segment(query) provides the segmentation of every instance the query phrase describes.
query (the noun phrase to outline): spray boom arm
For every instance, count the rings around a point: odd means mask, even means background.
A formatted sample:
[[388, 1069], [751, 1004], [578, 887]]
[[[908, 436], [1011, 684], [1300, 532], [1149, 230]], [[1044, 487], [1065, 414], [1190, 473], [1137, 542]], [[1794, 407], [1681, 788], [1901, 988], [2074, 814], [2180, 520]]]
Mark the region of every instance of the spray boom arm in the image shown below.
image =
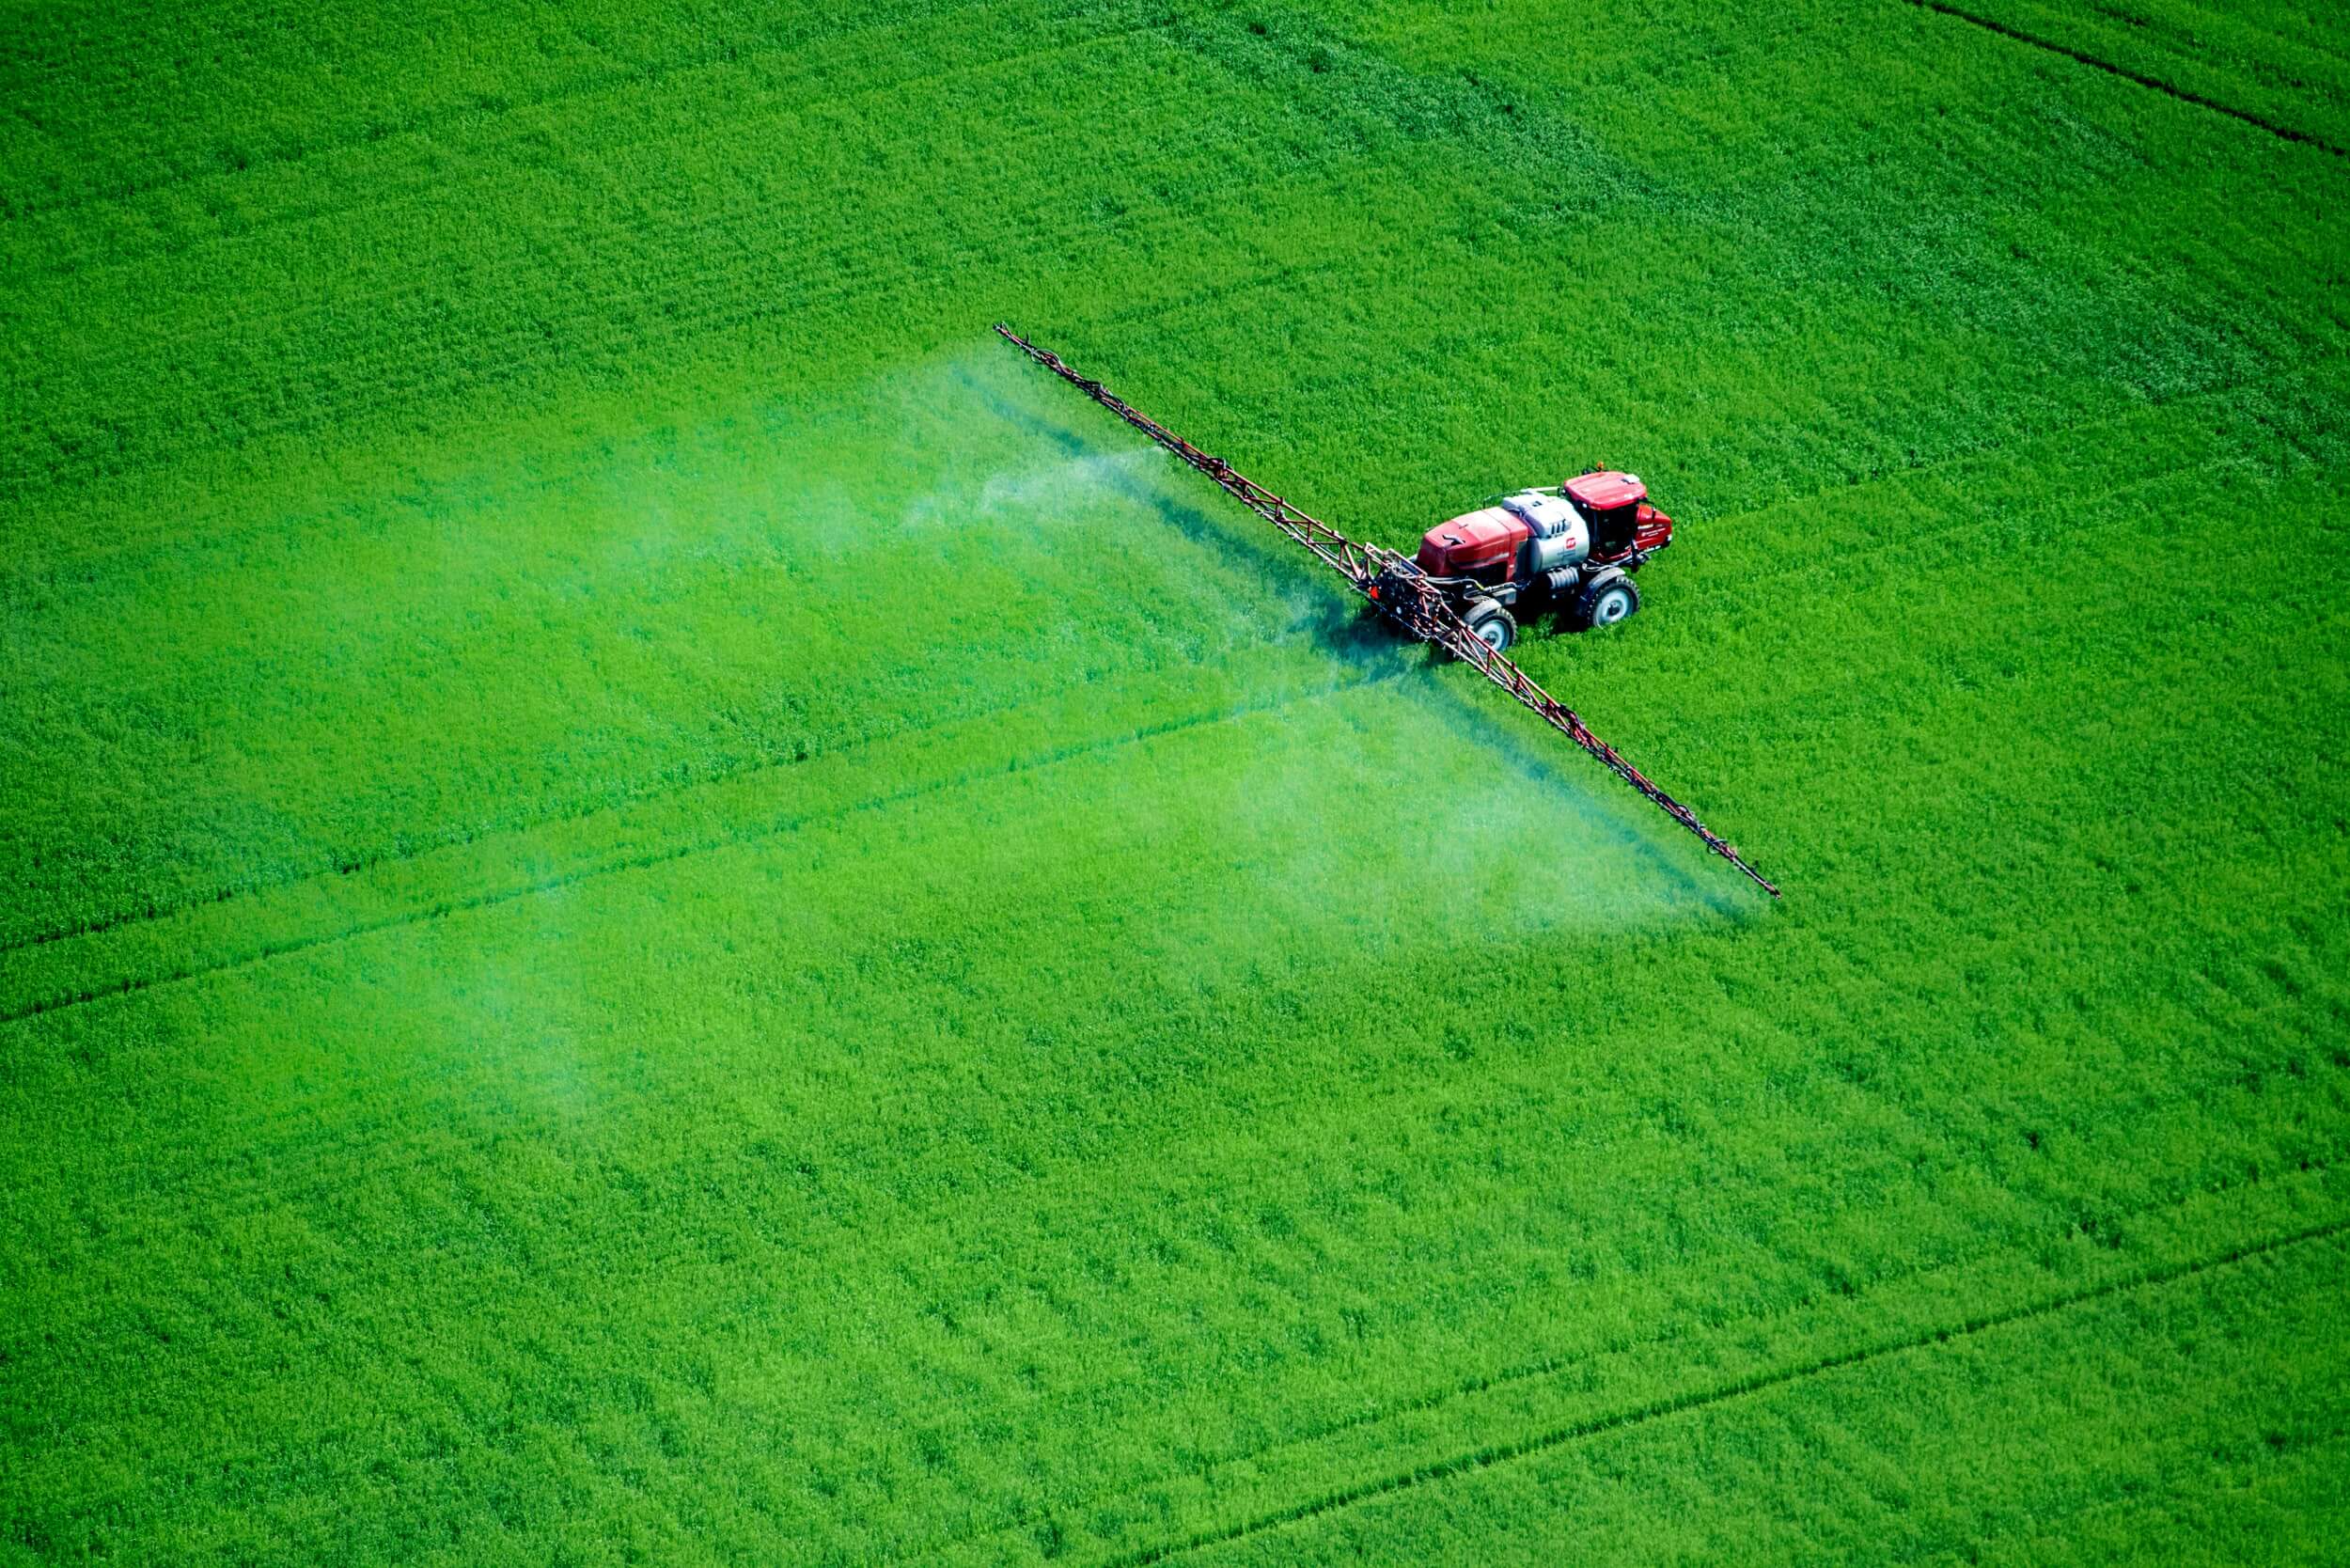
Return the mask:
[[1713, 832], [1688, 808], [1660, 789], [1586, 727], [1577, 714], [1552, 697], [1515, 664], [1471, 631], [1440, 592], [1420, 576], [1411, 558], [1384, 547], [1349, 539], [1140, 413], [1098, 382], [1081, 376], [1059, 358], [999, 323], [994, 329], [1018, 349], [1221, 487], [1344, 579], [1350, 588], [1373, 603], [1388, 620], [1418, 638], [1438, 645], [1468, 664], [1595, 759], [1774, 898], [1780, 890], [1747, 862], [1737, 848]]

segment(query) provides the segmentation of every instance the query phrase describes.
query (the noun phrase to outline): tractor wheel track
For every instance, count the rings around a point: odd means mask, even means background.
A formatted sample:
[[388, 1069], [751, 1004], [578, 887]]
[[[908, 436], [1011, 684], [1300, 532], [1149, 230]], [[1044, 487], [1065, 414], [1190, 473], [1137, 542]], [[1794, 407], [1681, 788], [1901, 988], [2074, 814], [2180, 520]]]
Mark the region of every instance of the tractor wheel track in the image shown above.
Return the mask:
[[[241, 169], [209, 167], [165, 172], [107, 189], [89, 189], [54, 200], [27, 202], [0, 214], [0, 222], [10, 225], [70, 214], [105, 204], [127, 205], [201, 183], [238, 180], [255, 172], [320, 163], [338, 153], [406, 137], [428, 137], [465, 124], [502, 124], [536, 110], [627, 92], [748, 60], [790, 55], [816, 45], [829, 44], [979, 9], [979, 0], [958, 0], [935, 7], [912, 6], [883, 18], [838, 29], [813, 28], [733, 50], [707, 46], [619, 70], [585, 71], [568, 81], [553, 82], [535, 91], [489, 102], [455, 103], [424, 112], [381, 136], [360, 133], [322, 139], [290, 152], [259, 152]], [[62, 67], [47, 72], [54, 77], [69, 74]]]
[[[206, 427], [197, 438], [165, 447], [142, 423], [119, 448], [62, 447], [57, 425], [26, 420], [5, 429], [8, 464], [0, 467], [0, 497], [24, 499], [149, 474], [197, 457], [238, 451], [256, 443], [353, 427], [354, 415], [399, 429], [431, 418], [431, 410], [556, 369], [571, 369], [605, 382], [617, 370], [786, 318], [797, 322], [802, 339], [855, 303], [868, 306], [906, 288], [902, 278], [870, 278], [869, 247], [885, 243], [940, 250], [936, 264], [947, 270], [1026, 249], [1003, 234], [978, 243], [941, 238], [929, 215], [908, 211], [898, 225], [794, 249], [809, 233], [803, 228], [784, 243], [788, 265], [746, 268], [742, 226], [769, 211], [755, 203], [700, 217], [683, 231], [646, 215], [635, 231], [661, 237], [671, 253], [691, 234], [713, 237], [698, 254], [737, 253], [661, 274], [654, 293], [634, 288], [595, 295], [559, 313], [570, 323], [603, 317], [633, 319], [595, 343], [548, 340], [534, 319], [506, 319], [419, 358], [415, 342], [383, 346], [380, 333], [353, 328], [303, 345], [306, 363], [331, 365], [337, 387], [316, 387], [300, 400], [264, 386], [232, 406], [191, 409], [178, 428]], [[119, 349], [76, 368], [119, 378], [180, 345], [221, 346], [236, 340], [216, 320]], [[254, 328], [278, 339], [343, 320], [349, 314], [333, 302], [298, 315], [279, 314]], [[1204, 199], [1197, 210], [1172, 209], [1153, 220], [1171, 228], [1196, 220], [1209, 210]], [[429, 288], [378, 295], [376, 304], [416, 304]], [[506, 270], [520, 273], [543, 265], [525, 258]], [[337, 355], [339, 343], [374, 351]]]
[[[24, 270], [25, 276], [71, 280], [75, 285], [146, 269], [179, 271], [192, 259], [231, 256], [312, 225], [357, 215], [381, 216], [451, 207], [469, 187], [491, 191], [511, 180], [512, 169], [497, 160], [517, 138], [489, 138], [462, 149], [469, 162], [455, 178], [446, 170], [420, 170], [393, 186], [359, 186], [342, 178], [321, 201], [196, 238], [180, 246], [155, 238], [109, 247], [85, 263], [78, 255], [55, 256]], [[761, 135], [783, 138], [829, 133], [846, 106], [888, 97], [918, 83], [934, 89], [940, 85], [1159, 30], [1157, 20], [1135, 20], [954, 64], [940, 70], [863, 81], [864, 85], [827, 93], [818, 104], [757, 117]], [[691, 149], [709, 141], [709, 129], [670, 133], [649, 143], [641, 135], [605, 131], [603, 122], [591, 119], [579, 137], [565, 140], [566, 159], [582, 159], [615, 150], [641, 153], [650, 146]], [[551, 96], [544, 102], [586, 107], [601, 98], [717, 67], [790, 57], [790, 48], [752, 49], [680, 71], [613, 80], [603, 87]], [[243, 333], [288, 318], [278, 311], [260, 306], [243, 315], [212, 315], [195, 330], [214, 337], [221, 326]], [[739, 218], [774, 212], [772, 201], [752, 197], [710, 215]], [[327, 152], [392, 145], [397, 137], [379, 143], [357, 142], [285, 161], [291, 167]], [[942, 18], [982, 10], [977, 0], [930, 13]], [[735, 95], [724, 102], [734, 119], [751, 118]], [[645, 219], [635, 226], [668, 236], [681, 231]], [[823, 37], [829, 41], [890, 28], [867, 27]], [[786, 78], [757, 85], [762, 94], [797, 82]], [[519, 104], [497, 118], [527, 112], [538, 104]], [[204, 173], [191, 180], [235, 179], [237, 175]], [[614, 137], [614, 146], [588, 139], [601, 133]], [[143, 194], [116, 198], [130, 206]]]
[[[1680, 1341], [1707, 1338], [1796, 1316], [1797, 1310], [1760, 1309], [1701, 1326], [1638, 1335], [1586, 1352], [1549, 1356], [1497, 1373], [1466, 1378], [1361, 1417], [1347, 1419], [1276, 1442], [1219, 1455], [1206, 1464], [1211, 1470], [1271, 1454], [1576, 1367]], [[2327, 1176], [2350, 1154], [2350, 1148], [2337, 1148], [2272, 1178], [2246, 1175], [2211, 1184], [2169, 1200], [2117, 1211], [2123, 1223], [2252, 1188]], [[2144, 1269], [2057, 1298], [2059, 1303], [1996, 1310], [1982, 1320], [2044, 1316], [2065, 1304], [2122, 1294], [2138, 1285], [2191, 1276], [2214, 1267], [2208, 1257], [2200, 1262]], [[1096, 1568], [1125, 1568], [1164, 1560], [1292, 1521], [1313, 1510], [1309, 1504], [1259, 1515], [1255, 1531], [1224, 1530], [1110, 1559]], [[1855, 1301], [1924, 1278], [1977, 1266], [2019, 1249], [2014, 1245], [1996, 1245], [1921, 1266], [1889, 1271], [1859, 1284]], [[368, 1167], [377, 1177], [446, 1168], [446, 1152], [438, 1149], [415, 1150], [386, 1160], [376, 1137], [343, 1139], [343, 1147], [366, 1151]], [[975, 1543], [1018, 1534], [1019, 1527], [1009, 1522], [928, 1540], [909, 1548], [912, 1560], [959, 1560]], [[279, 1176], [246, 1185], [232, 1208], [216, 1208], [217, 1199], [207, 1198], [208, 1212], [248, 1215], [283, 1201], [288, 1192]], [[2284, 1242], [2250, 1246], [2213, 1256], [2240, 1259], [2350, 1229], [2350, 1216], [2289, 1231]], [[1888, 1353], [1882, 1348], [1806, 1360], [1794, 1369], [1739, 1381], [1772, 1387], [1800, 1380], [1808, 1368], [1863, 1360]], [[719, 1267], [706, 1260], [679, 1255], [623, 1271], [627, 1278], [676, 1278], [681, 1271]], [[585, 1254], [559, 1249], [532, 1251], [531, 1267], [549, 1271], [569, 1267]], [[1962, 1337], [1966, 1330], [1944, 1328], [1907, 1337], [1892, 1346], [1895, 1351]], [[1676, 1400], [1649, 1402], [1635, 1411], [1721, 1402], [1719, 1389]], [[1041, 1196], [1067, 1172], [1044, 1168], [1026, 1175]], [[1361, 1500], [1403, 1488], [1374, 1482], [1343, 1490]], [[1612, 1430], [1635, 1422], [1619, 1414], [1574, 1425]], [[1454, 1461], [1454, 1472], [1483, 1466]], [[1473, 1454], [1520, 1445], [1486, 1445]], [[1154, 1477], [1138, 1484], [1147, 1487], [1169, 1478]], [[1089, 1180], [1099, 1175], [1098, 1167], [1087, 1166]]]
[[[506, 836], [520, 836], [591, 820], [619, 810], [641, 807], [697, 790], [752, 779], [829, 759], [841, 758], [953, 727], [1016, 713], [1037, 701], [1032, 694], [1027, 699], [952, 712], [922, 724], [870, 734], [803, 754], [757, 757], [597, 803], [488, 823], [402, 849], [341, 858], [329, 868], [287, 868], [283, 872], [101, 917], [78, 925], [49, 929], [0, 945], [0, 959], [173, 918], [212, 906], [314, 883], [323, 883], [404, 864]], [[1074, 683], [1051, 695], [1067, 696]]]
[[2252, 112], [2134, 71], [2066, 44], [1951, 5], [1945, 0], [1905, 0], [1911, 6], [1962, 22], [1995, 35], [2049, 53], [2185, 103], [2245, 123], [2289, 143], [2309, 146], [2339, 158], [2350, 156], [2350, 150], [2323, 137], [2287, 126]]
[[1432, 1483], [1441, 1482], [1587, 1440], [1722, 1404], [1923, 1349], [1966, 1341], [2001, 1328], [2035, 1322], [2141, 1290], [2160, 1288], [2289, 1249], [2333, 1240], [2350, 1231], [2350, 1217], [2330, 1220], [2179, 1263], [2138, 1271], [2084, 1289], [2014, 1307], [1979, 1313], [1925, 1333], [1908, 1335], [1608, 1415], [1549, 1429], [1519, 1439], [1480, 1447], [1441, 1461], [1329, 1493], [1226, 1528], [1195, 1534], [1183, 1540], [1104, 1560], [1103, 1568], [1144, 1568], [1315, 1519]]
[[[672, 208], [640, 206], [616, 217], [597, 236], [602, 255], [656, 242], [692, 263], [654, 279], [683, 298], [709, 299], [717, 284], [744, 274], [744, 260], [769, 258], [809, 237], [839, 236], [852, 262], [938, 234], [937, 214], [919, 202], [901, 196], [898, 212], [869, 212], [867, 226], [846, 236], [829, 212], [807, 214], [779, 243], [770, 235], [739, 256], [710, 259], [721, 247], [713, 239], [742, 232], [757, 219], [773, 223], [780, 212], [773, 196], [753, 186], [744, 186], [682, 219]], [[212, 310], [75, 364], [77, 368], [103, 371], [140, 368], [161, 352], [247, 339], [282, 326], [337, 321], [352, 315], [347, 301], [337, 300], [290, 310], [285, 301], [263, 299], [242, 310]], [[1156, 22], [1141, 21], [968, 62], [919, 78], [930, 86], [977, 79], [1159, 31]], [[178, 274], [196, 259], [270, 237], [271, 229], [256, 228], [201, 239], [187, 249], [117, 259], [63, 274], [78, 286], [89, 277], [141, 269]], [[461, 178], [352, 210], [386, 212], [460, 207], [467, 190], [495, 190], [511, 173], [498, 165], [481, 165]], [[842, 106], [886, 95], [902, 84], [888, 83], [836, 95], [822, 104], [762, 119], [761, 135], [827, 128]], [[369, 289], [367, 316], [381, 319], [397, 303], [437, 297], [445, 285], [435, 276], [414, 277], [387, 265], [384, 276], [401, 275], [406, 286]], [[470, 271], [469, 281], [486, 294], [518, 275], [544, 273], [550, 260], [537, 251], [519, 251], [501, 261]], [[631, 152], [668, 147], [690, 151], [706, 144], [713, 131], [708, 127], [628, 141]], [[1228, 155], [1282, 145], [1279, 128], [1261, 128], [1244, 144], [1228, 144]], [[832, 278], [843, 270], [842, 257], [814, 256], [811, 271]], [[593, 302], [605, 307], [651, 297], [640, 287]], [[737, 290], [747, 295], [772, 293], [778, 279], [745, 280]], [[383, 363], [412, 364], [415, 353], [412, 345], [386, 351]], [[1153, 215], [1177, 223], [1188, 214], [1178, 207]], [[337, 210], [294, 220], [296, 224], [335, 216]], [[1300, 173], [1288, 183], [1308, 187], [1311, 178]], [[1200, 211], [1209, 211], [1214, 199], [1203, 191]], [[1019, 190], [1019, 180], [1007, 177], [1004, 189]], [[448, 235], [455, 238], [462, 224], [454, 218]], [[898, 217], [893, 228], [871, 220]]]
[[[1474, 1375], [1357, 1416], [1342, 1419], [1271, 1442], [1221, 1453], [1186, 1472], [1162, 1473], [1133, 1484], [1129, 1491], [1159, 1487], [1186, 1474], [1207, 1474], [1434, 1409], [1460, 1400], [1540, 1380], [1561, 1372], [1679, 1342], [1709, 1339], [1795, 1318], [1808, 1309], [1754, 1309], [1706, 1325], [1687, 1325], [1634, 1335], [1587, 1350], [1545, 1355], [1498, 1372]], [[2298, 1161], [2295, 1168], [2269, 1179], [2252, 1173], [2202, 1185], [2177, 1197], [2117, 1211], [2116, 1217], [2126, 1225], [2150, 1216], [2171, 1213], [2198, 1200], [2219, 1199], [2252, 1188], [2330, 1175], [2350, 1154], [2350, 1145]], [[1865, 1300], [1904, 1285], [1980, 1266], [2020, 1249], [2013, 1244], [1998, 1244], [1933, 1262], [1891, 1270], [1858, 1283], [1852, 1300]], [[965, 1531], [920, 1544], [923, 1556], [953, 1555], [955, 1560], [977, 1543], [1017, 1535], [1023, 1527], [1008, 1521], [983, 1529]], [[1198, 1547], [1174, 1544], [1109, 1559], [1114, 1566], [1161, 1559]], [[2129, 1288], [2132, 1275], [2088, 1292], [2109, 1294]], [[1918, 1343], [1950, 1337], [1947, 1329], [1910, 1338]], [[2350, 1228], [2350, 1216], [2326, 1225], [2332, 1231]], [[1760, 1376], [1792, 1381], [1781, 1373]]]
[[1053, 747], [1006, 764], [979, 767], [854, 802], [795, 814], [747, 832], [706, 835], [651, 852], [597, 860], [551, 877], [419, 907], [350, 926], [267, 944], [249, 953], [216, 963], [193, 965], [144, 978], [129, 978], [112, 985], [60, 994], [0, 1011], [0, 1025], [14, 1024], [113, 998], [137, 995], [164, 986], [253, 967], [275, 959], [373, 934], [539, 896], [608, 875], [654, 868], [699, 855], [785, 837], [820, 823], [888, 808], [984, 780], [1024, 775], [1164, 737], [1397, 680], [1410, 671], [1408, 665], [1374, 675], [1360, 675], [1308, 693], [1233, 705], [1108, 737]]

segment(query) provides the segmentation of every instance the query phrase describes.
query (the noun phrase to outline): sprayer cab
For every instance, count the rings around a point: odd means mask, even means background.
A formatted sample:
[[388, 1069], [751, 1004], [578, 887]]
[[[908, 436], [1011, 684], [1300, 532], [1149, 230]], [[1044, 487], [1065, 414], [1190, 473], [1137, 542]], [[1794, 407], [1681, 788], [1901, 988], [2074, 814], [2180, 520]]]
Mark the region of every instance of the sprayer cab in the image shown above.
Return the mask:
[[1593, 557], [1604, 561], [1646, 555], [1670, 542], [1672, 520], [1648, 503], [1646, 487], [1636, 475], [1614, 471], [1596, 471], [1569, 481], [1560, 489], [1593, 525]]
[[1562, 607], [1567, 623], [1575, 630], [1615, 624], [1638, 609], [1639, 596], [1630, 578], [1651, 557], [1672, 541], [1673, 521], [1648, 502], [1646, 487], [1636, 474], [1596, 469], [1551, 489], [1530, 489], [1494, 498], [1484, 506], [1427, 530], [1413, 564], [1443, 590], [1460, 614], [1491, 643], [1505, 649], [1516, 633], [1510, 607], [1548, 602]]

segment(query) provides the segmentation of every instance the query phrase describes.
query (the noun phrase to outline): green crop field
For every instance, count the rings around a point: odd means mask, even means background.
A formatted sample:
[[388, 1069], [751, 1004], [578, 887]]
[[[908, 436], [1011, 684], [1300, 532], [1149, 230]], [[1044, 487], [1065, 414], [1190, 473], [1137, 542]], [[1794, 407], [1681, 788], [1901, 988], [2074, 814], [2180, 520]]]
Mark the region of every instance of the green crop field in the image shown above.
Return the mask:
[[[2251, 1563], [2350, 1561], [2350, 20], [2302, 0], [1637, 0], [1307, 8], [1274, 0], [988, 4], [12, 4], [0, 51], [0, 1564]], [[1525, 666], [1786, 888], [1776, 903], [1468, 670], [1400, 645], [1272, 529], [994, 337], [1004, 320], [1338, 527], [1396, 546], [1491, 493], [1604, 463], [1637, 469], [1682, 529], [1625, 626], [1522, 641]]]

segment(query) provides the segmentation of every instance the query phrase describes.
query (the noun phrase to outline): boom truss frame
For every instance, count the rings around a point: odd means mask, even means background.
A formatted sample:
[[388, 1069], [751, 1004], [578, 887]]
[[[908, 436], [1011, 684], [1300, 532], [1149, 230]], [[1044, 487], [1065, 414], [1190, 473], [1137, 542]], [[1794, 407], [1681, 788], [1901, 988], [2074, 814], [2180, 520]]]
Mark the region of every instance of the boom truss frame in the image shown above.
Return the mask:
[[1781, 891], [1745, 859], [1738, 849], [1707, 827], [1690, 809], [1650, 780], [1507, 656], [1487, 644], [1471, 630], [1443, 594], [1422, 577], [1411, 558], [1381, 545], [1352, 540], [1139, 412], [1099, 382], [1084, 377], [1053, 353], [999, 322], [994, 330], [1028, 356], [1216, 484], [1329, 568], [1403, 632], [1442, 648], [1466, 663], [1592, 757], [1775, 899]]

